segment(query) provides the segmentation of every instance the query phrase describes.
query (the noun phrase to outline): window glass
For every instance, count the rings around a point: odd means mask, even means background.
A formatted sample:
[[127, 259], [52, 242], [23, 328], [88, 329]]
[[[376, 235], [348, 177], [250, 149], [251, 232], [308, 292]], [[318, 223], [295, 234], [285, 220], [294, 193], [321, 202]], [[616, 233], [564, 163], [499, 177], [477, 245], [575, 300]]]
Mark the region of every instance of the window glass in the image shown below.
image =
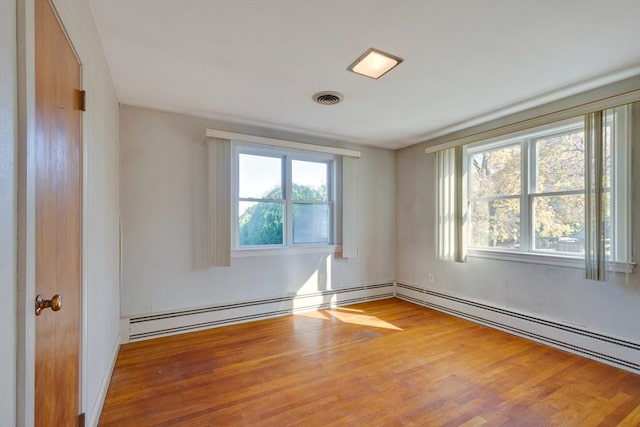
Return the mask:
[[329, 206], [326, 204], [305, 204], [295, 203], [293, 211], [293, 244], [310, 243], [329, 243], [329, 232], [330, 228], [329, 217]]
[[553, 192], [583, 189], [585, 178], [585, 154], [584, 132], [582, 128], [578, 131], [537, 139], [535, 143], [535, 160], [536, 164], [535, 185], [535, 192]]
[[535, 233], [534, 249], [545, 251], [565, 252], [577, 254], [584, 254], [585, 231], [585, 197], [583, 193], [573, 195], [547, 196], [534, 197], [533, 212], [533, 221]]
[[328, 201], [328, 196], [327, 187], [328, 165], [324, 162], [314, 162], [310, 161], [292, 160], [292, 196], [293, 200], [299, 201], [303, 200], [308, 201]]
[[239, 245], [244, 246], [269, 245], [283, 245], [283, 221], [284, 203], [260, 202], [253, 202], [239, 201], [239, 216], [238, 220], [239, 232]]
[[607, 117], [608, 124], [603, 129], [603, 142], [604, 140], [603, 152], [604, 160], [603, 158], [604, 188], [610, 189], [611, 185], [611, 179], [613, 175], [612, 164], [614, 160], [613, 152], [613, 148], [612, 144], [614, 136], [613, 127], [611, 124], [614, 121], [613, 114]]
[[520, 194], [521, 190], [521, 145], [512, 145], [509, 146], [473, 154], [470, 159], [468, 169], [471, 176], [471, 189], [473, 197], [488, 197], [504, 195], [513, 195]]
[[502, 248], [516, 248], [520, 247], [520, 200], [516, 198], [510, 199], [479, 201], [472, 202], [471, 207], [471, 231], [472, 229], [471, 242], [471, 246]]
[[239, 167], [239, 198], [268, 199], [282, 199], [282, 158], [278, 157], [271, 157], [240, 153], [238, 161]]

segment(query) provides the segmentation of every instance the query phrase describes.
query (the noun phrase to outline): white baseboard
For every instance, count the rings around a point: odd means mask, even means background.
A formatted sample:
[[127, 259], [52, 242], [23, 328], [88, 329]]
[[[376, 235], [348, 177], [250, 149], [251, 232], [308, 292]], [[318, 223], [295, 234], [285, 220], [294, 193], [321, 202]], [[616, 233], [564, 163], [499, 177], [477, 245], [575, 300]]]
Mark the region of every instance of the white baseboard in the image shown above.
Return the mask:
[[411, 302], [478, 323], [573, 353], [611, 365], [636, 373], [640, 373], [640, 343], [634, 342], [626, 338], [614, 337], [570, 325], [500, 308], [406, 283], [396, 282], [396, 297]]
[[293, 314], [298, 312], [316, 310], [356, 303], [394, 297], [394, 282], [360, 286], [340, 289], [320, 291], [308, 294], [294, 295], [203, 307], [191, 309], [121, 318], [123, 341], [131, 342], [222, 326]]
[[90, 414], [90, 419], [86, 425], [92, 427], [97, 427], [102, 411], [108, 390], [118, 356], [120, 345], [120, 337], [118, 336], [116, 340], [111, 359], [110, 367], [107, 374], [102, 381], [99, 392], [95, 403]]

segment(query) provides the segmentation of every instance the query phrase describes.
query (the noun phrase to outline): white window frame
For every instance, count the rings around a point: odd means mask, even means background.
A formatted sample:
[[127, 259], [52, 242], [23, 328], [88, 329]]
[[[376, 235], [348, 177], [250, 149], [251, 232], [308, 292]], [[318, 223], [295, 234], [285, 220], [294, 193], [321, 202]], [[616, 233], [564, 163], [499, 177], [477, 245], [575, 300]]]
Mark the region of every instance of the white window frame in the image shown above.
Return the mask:
[[[464, 146], [464, 174], [466, 175], [468, 191], [464, 194], [466, 205], [470, 207], [473, 200], [496, 200], [512, 198], [517, 196], [500, 196], [476, 198], [471, 198], [472, 178], [468, 170], [472, 156], [476, 154], [514, 145], [521, 145], [521, 155], [520, 226], [520, 248], [491, 248], [468, 245], [467, 255], [472, 257], [496, 259], [579, 268], [584, 268], [584, 254], [573, 254], [565, 252], [552, 252], [538, 249], [534, 249], [535, 231], [532, 221], [534, 200], [537, 197], [585, 194], [585, 189], [554, 192], [535, 192], [536, 167], [535, 148], [535, 141], [543, 137], [567, 133], [584, 127], [584, 117], [580, 116], [534, 129], [520, 132], [506, 137], [498, 137]], [[622, 138], [614, 138], [611, 185], [613, 201], [615, 205], [614, 234], [626, 233], [628, 225], [625, 220], [627, 198], [622, 196], [627, 190], [626, 175], [626, 144], [620, 142]], [[614, 270], [624, 272], [629, 264], [625, 262], [626, 256], [626, 245], [621, 243], [621, 239], [616, 239]], [[616, 121], [611, 123], [614, 127], [614, 132], [626, 138], [628, 130], [626, 112], [621, 109], [616, 112]], [[469, 216], [468, 240], [471, 244], [471, 222]]]
[[[332, 154], [314, 152], [278, 147], [267, 147], [260, 145], [236, 141], [232, 141], [232, 186], [231, 221], [232, 257], [242, 256], [307, 253], [327, 253], [334, 252], [337, 247], [335, 243], [337, 239], [336, 232], [337, 205], [336, 200], [337, 189], [336, 182], [337, 156]], [[327, 202], [307, 201], [301, 203], [323, 204], [329, 206], [329, 241], [325, 243], [293, 243], [293, 205], [302, 202], [292, 200], [292, 160], [327, 163]], [[283, 223], [283, 244], [273, 245], [241, 246], [239, 240], [239, 201], [272, 202], [284, 204]], [[283, 190], [282, 199], [275, 200], [267, 199], [239, 198], [239, 154], [244, 154], [278, 158], [283, 159], [281, 169]]]

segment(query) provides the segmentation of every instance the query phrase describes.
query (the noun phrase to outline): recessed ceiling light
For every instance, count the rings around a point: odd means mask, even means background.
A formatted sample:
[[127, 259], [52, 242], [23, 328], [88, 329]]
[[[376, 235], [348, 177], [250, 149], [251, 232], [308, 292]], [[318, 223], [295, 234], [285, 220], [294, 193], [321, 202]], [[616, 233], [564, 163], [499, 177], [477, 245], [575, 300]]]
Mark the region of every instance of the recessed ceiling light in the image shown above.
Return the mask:
[[403, 61], [403, 59], [385, 52], [372, 48], [370, 48], [348, 67], [347, 70], [375, 79], [377, 79], [392, 69]]

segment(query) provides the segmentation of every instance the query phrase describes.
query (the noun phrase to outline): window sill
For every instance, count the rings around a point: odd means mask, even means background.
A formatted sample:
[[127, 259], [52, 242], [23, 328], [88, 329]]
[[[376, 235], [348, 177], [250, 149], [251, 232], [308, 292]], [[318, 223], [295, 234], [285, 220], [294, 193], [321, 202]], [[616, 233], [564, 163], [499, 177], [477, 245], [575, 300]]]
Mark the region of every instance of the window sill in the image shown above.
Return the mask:
[[282, 247], [260, 248], [253, 248], [241, 249], [232, 251], [231, 257], [236, 258], [258, 256], [272, 256], [291, 255], [314, 254], [318, 253], [327, 254], [342, 252], [342, 247], [337, 245], [311, 245], [307, 246], [296, 246]]
[[[583, 257], [577, 257], [557, 255], [550, 255], [542, 253], [516, 252], [485, 249], [470, 249], [466, 252], [468, 257], [492, 259], [528, 263], [549, 265], [563, 267], [581, 269], [585, 269], [585, 261]], [[635, 262], [630, 263], [614, 262], [612, 266], [611, 270], [620, 273], [632, 273]]]

